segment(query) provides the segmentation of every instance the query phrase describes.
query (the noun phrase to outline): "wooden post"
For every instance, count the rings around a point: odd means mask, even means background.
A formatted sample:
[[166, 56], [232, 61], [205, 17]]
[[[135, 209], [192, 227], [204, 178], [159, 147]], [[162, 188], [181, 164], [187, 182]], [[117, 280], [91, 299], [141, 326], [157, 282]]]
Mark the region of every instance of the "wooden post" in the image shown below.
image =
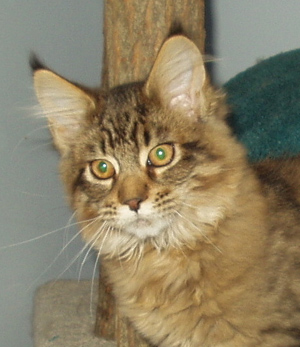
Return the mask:
[[105, 0], [104, 27], [104, 34], [105, 42], [104, 46], [103, 75], [102, 81], [104, 86], [110, 88], [117, 85], [140, 80], [144, 80], [147, 76], [151, 68], [159, 50], [163, 42], [167, 37], [174, 23], [179, 23], [187, 36], [194, 41], [203, 53], [205, 32], [204, 31], [204, 0]]
[[[205, 36], [204, 25], [204, 0], [105, 0], [104, 25], [104, 49], [102, 83], [103, 88], [111, 88], [118, 85], [135, 81], [145, 80], [149, 73], [158, 52], [163, 42], [168, 36], [174, 25], [179, 25], [183, 31], [199, 48], [203, 53]], [[105, 284], [105, 269], [101, 269], [99, 288], [99, 299], [96, 323], [96, 335], [116, 341], [118, 347], [146, 347], [150, 345], [138, 336], [127, 320], [118, 314], [110, 286]]]

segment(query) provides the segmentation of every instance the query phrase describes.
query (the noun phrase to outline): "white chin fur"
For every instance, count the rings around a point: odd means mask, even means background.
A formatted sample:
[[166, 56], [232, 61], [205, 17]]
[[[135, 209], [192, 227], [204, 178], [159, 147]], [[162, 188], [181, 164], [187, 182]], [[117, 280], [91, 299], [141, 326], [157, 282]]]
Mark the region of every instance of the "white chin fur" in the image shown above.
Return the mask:
[[124, 226], [124, 230], [129, 233], [134, 235], [141, 239], [144, 239], [148, 237], [154, 237], [158, 235], [167, 225], [163, 220], [155, 221], [154, 222], [147, 219], [138, 219], [134, 222]]
[[154, 237], [158, 235], [161, 231], [167, 227], [167, 221], [160, 216], [157, 215], [150, 204], [144, 203], [141, 207], [138, 213], [130, 210], [128, 206], [124, 206], [119, 209], [119, 219], [121, 228], [126, 232], [134, 235], [141, 239], [144, 239], [148, 237]]

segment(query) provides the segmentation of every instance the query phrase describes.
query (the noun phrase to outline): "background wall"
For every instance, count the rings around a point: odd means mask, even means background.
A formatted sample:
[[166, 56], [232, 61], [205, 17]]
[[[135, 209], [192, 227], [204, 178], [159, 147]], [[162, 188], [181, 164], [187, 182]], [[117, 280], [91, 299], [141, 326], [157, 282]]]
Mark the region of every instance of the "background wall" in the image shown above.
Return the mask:
[[[39, 285], [53, 279], [66, 278], [92, 278], [95, 256], [91, 254], [80, 269], [87, 251], [80, 253], [84, 246], [76, 235], [77, 229], [72, 225], [71, 213], [66, 206], [57, 171], [58, 156], [51, 146], [45, 120], [33, 116], [36, 102], [32, 88], [32, 82], [27, 62], [30, 51], [34, 51], [52, 68], [68, 78], [93, 86], [99, 84], [102, 47], [102, 0], [49, 1], [45, 0], [0, 0], [1, 7], [0, 22], [0, 40], [1, 44], [0, 61], [0, 159], [0, 218], [1, 222], [0, 241], [0, 306], [2, 314], [0, 318], [0, 346], [15, 347], [32, 347], [31, 332], [32, 304], [34, 292]], [[254, 64], [257, 60], [284, 51], [300, 47], [300, 2], [296, 0], [254, 0], [250, 1], [230, 0], [207, 0], [208, 38], [207, 47], [219, 60], [213, 64], [215, 81], [222, 84], [237, 73]]]
[[[86, 253], [84, 252], [74, 264], [70, 265], [83, 247], [79, 237], [70, 242], [78, 230], [68, 226], [71, 214], [65, 202], [57, 171], [58, 156], [50, 144], [50, 137], [45, 128], [46, 120], [33, 116], [37, 112], [33, 107], [36, 103], [28, 61], [31, 50], [35, 52], [52, 68], [67, 77], [92, 86], [98, 85], [100, 80], [100, 66], [102, 50], [102, 0], [76, 0], [70, 1], [50, 0], [0, 0], [0, 85], [0, 181], [0, 218], [1, 222], [0, 241], [0, 347], [29, 347], [33, 345], [31, 338], [32, 299], [37, 286], [52, 279], [67, 278], [91, 278], [94, 262], [93, 255], [85, 264], [79, 277], [80, 267]], [[51, 233], [54, 229], [58, 231], [37, 240], [9, 248], [5, 246], [30, 240]]]
[[249, 1], [231, 0], [206, 0], [209, 20], [211, 26], [209, 29], [210, 37], [208, 45], [217, 60], [214, 67], [214, 74], [216, 82], [222, 84], [239, 72], [256, 63], [257, 61], [279, 53], [300, 47], [300, 23], [299, 19], [300, 9], [300, 1], [294, 0], [280, 1], [282, 0], [253, 0]]

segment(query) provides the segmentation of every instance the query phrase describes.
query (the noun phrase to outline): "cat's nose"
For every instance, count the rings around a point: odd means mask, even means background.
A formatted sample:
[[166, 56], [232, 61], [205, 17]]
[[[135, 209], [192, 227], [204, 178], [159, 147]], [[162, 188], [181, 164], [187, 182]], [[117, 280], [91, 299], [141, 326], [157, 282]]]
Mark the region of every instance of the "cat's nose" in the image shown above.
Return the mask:
[[140, 174], [125, 175], [119, 180], [118, 199], [121, 205], [128, 205], [129, 209], [136, 212], [140, 209], [140, 204], [148, 198], [148, 186], [146, 181], [147, 177], [145, 177], [144, 173], [138, 173]]
[[140, 205], [143, 200], [142, 198], [132, 198], [134, 199], [130, 199], [124, 202], [124, 204], [127, 204], [129, 206], [130, 210], [137, 212], [139, 210], [140, 206]]

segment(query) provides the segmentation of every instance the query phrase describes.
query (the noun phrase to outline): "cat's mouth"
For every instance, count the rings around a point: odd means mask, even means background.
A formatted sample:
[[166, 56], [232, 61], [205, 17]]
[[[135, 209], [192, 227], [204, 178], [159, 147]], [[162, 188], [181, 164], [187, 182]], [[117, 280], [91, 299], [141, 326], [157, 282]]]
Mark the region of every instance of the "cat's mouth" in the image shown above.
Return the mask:
[[145, 218], [138, 218], [137, 220], [132, 223], [134, 227], [141, 228], [145, 228], [150, 227], [152, 223], [151, 222], [149, 219]]
[[154, 237], [158, 235], [166, 226], [166, 224], [161, 218], [155, 219], [152, 217], [151, 219], [146, 217], [141, 216], [137, 216], [134, 220], [131, 221], [126, 223], [123, 227], [124, 231], [134, 235], [141, 239], [144, 239], [148, 237]]

